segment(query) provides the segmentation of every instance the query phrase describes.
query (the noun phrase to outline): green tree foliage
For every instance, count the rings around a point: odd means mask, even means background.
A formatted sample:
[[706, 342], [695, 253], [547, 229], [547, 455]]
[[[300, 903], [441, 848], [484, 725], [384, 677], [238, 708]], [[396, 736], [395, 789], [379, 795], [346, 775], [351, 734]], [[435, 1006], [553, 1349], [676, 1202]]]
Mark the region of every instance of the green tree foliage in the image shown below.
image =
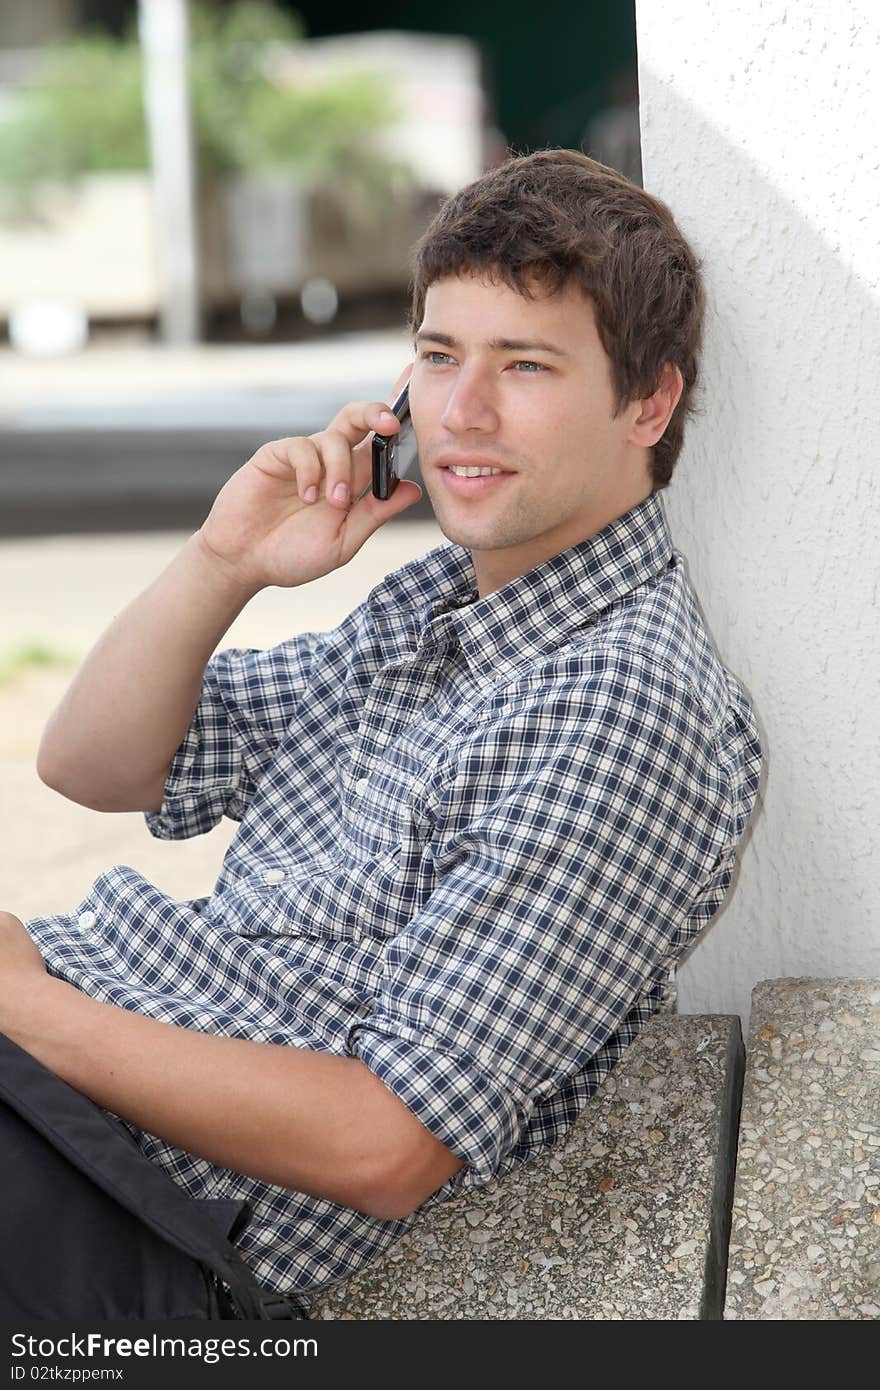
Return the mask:
[[[380, 80], [372, 73], [347, 74], [291, 86], [282, 79], [283, 58], [303, 37], [301, 21], [264, 0], [241, 0], [228, 7], [191, 6], [190, 84], [199, 169], [202, 175], [271, 169], [299, 171], [306, 176], [326, 176], [361, 167], [376, 173], [380, 167], [365, 147], [365, 136], [393, 119], [394, 109]], [[0, 209], [8, 216], [32, 211], [39, 186], [50, 182], [71, 183], [83, 174], [111, 170], [145, 170], [149, 161], [144, 112], [142, 60], [134, 23], [120, 40], [100, 31], [84, 33], [47, 47], [29, 84], [21, 91], [8, 119], [0, 124]]]

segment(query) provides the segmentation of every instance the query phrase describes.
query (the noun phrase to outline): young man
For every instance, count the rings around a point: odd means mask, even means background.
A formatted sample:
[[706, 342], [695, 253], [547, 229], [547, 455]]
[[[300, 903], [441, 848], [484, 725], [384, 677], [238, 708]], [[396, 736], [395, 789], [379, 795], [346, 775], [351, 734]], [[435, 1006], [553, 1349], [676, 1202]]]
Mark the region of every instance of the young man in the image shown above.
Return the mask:
[[671, 477], [696, 379], [703, 301], [697, 262], [665, 207], [615, 173], [574, 152], [548, 151], [511, 161], [448, 200], [416, 251], [410, 398], [424, 481], [448, 544], [388, 576], [336, 631], [302, 636], [269, 651], [211, 653], [246, 602], [265, 585], [299, 586], [347, 561], [374, 530], [420, 495], [404, 480], [386, 503], [369, 496], [369, 432], [397, 427], [383, 404], [351, 404], [320, 434], [266, 444], [223, 488], [199, 533], [96, 645], [46, 730], [38, 770], [61, 793], [99, 810], [144, 810], [153, 834], [181, 838], [210, 829], [224, 813], [242, 822], [211, 898], [175, 903], [125, 866], [107, 872], [72, 917], [0, 921], [0, 1031], [132, 1128], [143, 1151], [194, 1196], [248, 1198], [253, 1214], [237, 1243], [265, 1288], [283, 1294], [318, 1288], [373, 1259], [406, 1229], [421, 1205], [486, 1181], [558, 1140], [657, 1007], [669, 970], [722, 903], [756, 794], [761, 755], [750, 703], [711, 647], [655, 494]]

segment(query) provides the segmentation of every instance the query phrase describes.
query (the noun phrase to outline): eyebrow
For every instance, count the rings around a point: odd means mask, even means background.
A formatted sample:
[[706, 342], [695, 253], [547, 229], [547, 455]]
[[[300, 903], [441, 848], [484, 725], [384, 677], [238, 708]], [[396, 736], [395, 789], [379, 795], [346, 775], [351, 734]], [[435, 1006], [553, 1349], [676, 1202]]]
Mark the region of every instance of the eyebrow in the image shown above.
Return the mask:
[[[505, 338], [496, 338], [487, 342], [489, 349], [496, 352], [519, 351], [540, 351], [563, 357], [570, 357], [569, 352], [543, 339], [524, 340]], [[455, 337], [428, 329], [423, 329], [415, 334], [414, 341], [418, 343], [426, 340], [457, 349], [462, 345]]]

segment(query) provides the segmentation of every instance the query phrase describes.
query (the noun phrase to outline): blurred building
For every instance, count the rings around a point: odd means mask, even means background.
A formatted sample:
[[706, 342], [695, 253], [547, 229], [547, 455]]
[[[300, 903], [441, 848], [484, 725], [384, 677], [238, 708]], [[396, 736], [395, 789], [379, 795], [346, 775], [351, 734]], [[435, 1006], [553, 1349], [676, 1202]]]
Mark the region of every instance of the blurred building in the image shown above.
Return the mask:
[[[235, 334], [267, 336], [284, 316], [326, 324], [358, 297], [404, 296], [409, 278], [409, 251], [442, 196], [480, 175], [494, 146], [486, 136], [486, 108], [478, 47], [466, 37], [398, 33], [350, 34], [272, 48], [272, 83], [303, 92], [368, 73], [387, 92], [393, 117], [363, 139], [369, 157], [336, 176], [257, 167], [203, 175], [198, 185], [198, 274], [201, 299], [209, 319]], [[155, 322], [162, 302], [160, 246], [149, 170], [90, 171], [71, 185], [50, 186], [40, 192], [38, 215], [23, 221], [0, 220], [0, 320], [14, 316], [34, 299], [75, 302], [91, 322]], [[96, 7], [71, 1], [44, 9], [41, 24], [0, 27], [0, 123], [26, 89], [45, 42], [77, 30]]]
[[[351, 179], [325, 179], [316, 183], [257, 169], [200, 182], [198, 214], [198, 287], [210, 331], [223, 336], [282, 336], [333, 321], [361, 300], [402, 302], [409, 279], [409, 250], [440, 198], [515, 151], [558, 145], [580, 148], [640, 181], [633, 0], [586, 0], [579, 8], [561, 0], [545, 0], [538, 25], [533, 12], [489, 2], [476, 6], [455, 0], [425, 13], [397, 0], [369, 0], [356, 6], [344, 0], [276, 0], [278, 9], [300, 16], [310, 38], [292, 46], [274, 66], [282, 81], [305, 86], [334, 74], [363, 71], [380, 76], [397, 109], [396, 119], [371, 137], [370, 149], [404, 173], [370, 207]], [[35, 297], [75, 301], [91, 322], [156, 323], [163, 296], [154, 201], [148, 172], [124, 171], [88, 174], [72, 189], [56, 188], [43, 200], [39, 222], [19, 228], [0, 221], [0, 322]], [[14, 0], [0, 11], [0, 127], [48, 41], [98, 23], [118, 35], [137, 13], [137, 0]]]

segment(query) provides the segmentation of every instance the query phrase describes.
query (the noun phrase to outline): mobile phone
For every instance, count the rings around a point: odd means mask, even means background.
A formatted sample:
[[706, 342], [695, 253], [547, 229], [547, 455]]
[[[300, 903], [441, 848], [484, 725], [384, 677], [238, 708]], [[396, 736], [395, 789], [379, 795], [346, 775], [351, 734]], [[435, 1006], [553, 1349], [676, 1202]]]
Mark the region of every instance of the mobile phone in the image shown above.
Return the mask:
[[401, 422], [401, 428], [396, 434], [388, 435], [375, 434], [372, 443], [372, 495], [383, 501], [392, 495], [400, 478], [411, 468], [417, 457], [417, 445], [409, 413], [409, 381], [390, 408]]

